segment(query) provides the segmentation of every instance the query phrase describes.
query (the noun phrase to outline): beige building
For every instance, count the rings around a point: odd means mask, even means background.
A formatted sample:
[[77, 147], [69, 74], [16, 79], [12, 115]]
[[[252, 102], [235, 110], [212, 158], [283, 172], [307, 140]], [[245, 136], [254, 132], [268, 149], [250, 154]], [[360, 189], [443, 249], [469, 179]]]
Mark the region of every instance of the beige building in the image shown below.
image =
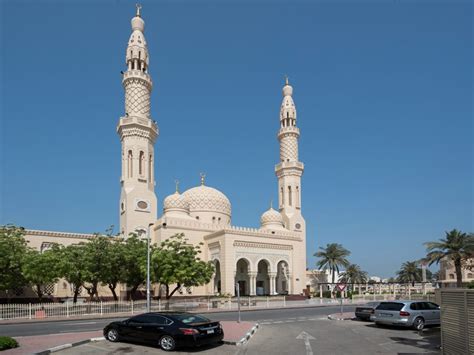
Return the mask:
[[[439, 281], [441, 287], [456, 287], [457, 278], [456, 277], [456, 273], [453, 262], [448, 260], [443, 260], [440, 262]], [[471, 269], [462, 269], [462, 277], [463, 283], [467, 283], [474, 282], [474, 259], [470, 259], [470, 263]]]
[[[279, 119], [275, 118], [275, 126], [268, 131], [275, 129], [280, 143], [279, 159], [275, 167], [276, 181], [275, 187], [278, 191], [278, 205], [276, 209], [270, 208], [261, 215], [261, 225], [257, 228], [239, 227], [231, 224], [232, 210], [231, 203], [224, 193], [205, 185], [205, 176], [201, 175], [201, 184], [181, 193], [177, 190], [163, 200], [163, 209], [159, 208], [155, 191], [154, 166], [155, 153], [154, 145], [159, 135], [158, 125], [151, 117], [150, 96], [153, 85], [149, 70], [150, 60], [144, 33], [145, 24], [138, 8], [137, 15], [131, 20], [132, 30], [125, 56], [126, 70], [123, 74], [122, 82], [125, 92], [125, 114], [119, 119], [117, 130], [122, 146], [121, 195], [119, 204], [120, 236], [126, 237], [132, 232], [140, 232], [144, 236], [151, 230], [153, 243], [158, 243], [177, 233], [184, 233], [192, 244], [204, 243], [202, 258], [215, 264], [216, 272], [210, 284], [186, 290], [181, 290], [181, 294], [205, 295], [222, 294], [235, 294], [237, 283], [242, 295], [271, 295], [280, 293], [301, 294], [306, 287], [306, 227], [302, 212], [302, 192], [301, 179], [304, 167], [298, 156], [298, 140], [300, 135], [292, 88], [287, 79], [282, 91], [283, 97], [280, 109]], [[52, 243], [71, 244], [87, 240], [91, 235], [28, 230], [26, 236], [31, 246], [43, 251]], [[61, 289], [68, 290], [62, 283], [54, 292], [59, 296], [65, 294]], [[158, 218], [158, 210], [164, 211]]]

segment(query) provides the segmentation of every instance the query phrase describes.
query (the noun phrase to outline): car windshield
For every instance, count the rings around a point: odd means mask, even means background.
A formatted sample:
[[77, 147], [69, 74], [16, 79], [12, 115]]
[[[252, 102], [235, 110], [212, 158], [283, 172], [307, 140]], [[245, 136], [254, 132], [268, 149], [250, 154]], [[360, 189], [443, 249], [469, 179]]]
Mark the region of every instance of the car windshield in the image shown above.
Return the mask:
[[403, 308], [404, 304], [403, 303], [391, 302], [383, 302], [375, 309], [380, 310], [395, 311], [399, 311]]
[[173, 317], [182, 322], [186, 324], [191, 323], [195, 323], [210, 322], [210, 320], [204, 317], [198, 315], [188, 314], [177, 314], [179, 315], [174, 315]]

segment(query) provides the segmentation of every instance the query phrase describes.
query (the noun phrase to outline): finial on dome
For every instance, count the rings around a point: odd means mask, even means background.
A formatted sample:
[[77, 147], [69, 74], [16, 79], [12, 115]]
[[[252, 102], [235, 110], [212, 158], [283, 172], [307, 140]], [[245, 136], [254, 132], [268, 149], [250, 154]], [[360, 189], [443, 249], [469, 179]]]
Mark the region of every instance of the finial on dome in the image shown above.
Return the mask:
[[273, 199], [271, 199], [270, 204], [270, 209], [273, 209]]
[[136, 3], [136, 17], [141, 17], [141, 13], [142, 5], [138, 3]]
[[205, 179], [206, 175], [205, 173], [200, 173], [201, 181], [201, 185], [204, 186]]
[[179, 181], [177, 178], [175, 181], [175, 190], [176, 188], [175, 192], [178, 193], [179, 193]]
[[288, 75], [285, 74], [285, 85], [289, 85], [289, 79]]

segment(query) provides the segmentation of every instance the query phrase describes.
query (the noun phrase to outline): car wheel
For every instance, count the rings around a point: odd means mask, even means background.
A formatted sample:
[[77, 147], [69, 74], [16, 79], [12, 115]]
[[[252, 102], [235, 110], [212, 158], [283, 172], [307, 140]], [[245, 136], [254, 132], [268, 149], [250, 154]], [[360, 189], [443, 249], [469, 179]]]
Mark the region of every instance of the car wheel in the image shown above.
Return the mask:
[[114, 342], [118, 342], [119, 340], [119, 335], [117, 329], [113, 328], [112, 328], [108, 330], [106, 336], [109, 341]]
[[413, 328], [416, 330], [421, 331], [425, 326], [425, 322], [423, 318], [419, 317], [418, 317], [414, 320], [413, 324]]
[[159, 344], [162, 349], [166, 351], [171, 351], [175, 349], [176, 345], [176, 343], [173, 337], [169, 335], [165, 335], [161, 337], [159, 341]]

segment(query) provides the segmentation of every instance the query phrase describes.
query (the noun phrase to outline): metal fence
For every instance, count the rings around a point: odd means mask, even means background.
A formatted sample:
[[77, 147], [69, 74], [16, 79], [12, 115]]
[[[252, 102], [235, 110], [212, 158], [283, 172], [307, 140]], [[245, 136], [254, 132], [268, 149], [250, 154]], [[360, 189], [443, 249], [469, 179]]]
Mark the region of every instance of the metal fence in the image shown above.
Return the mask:
[[429, 301], [436, 302], [435, 294], [416, 294], [412, 294], [400, 295], [399, 294], [395, 295], [391, 294], [379, 294], [357, 295], [352, 295], [352, 300], [355, 302], [384, 301], [399, 300], [403, 299], [404, 300], [425, 300]]
[[474, 290], [466, 289], [439, 289], [441, 304], [441, 331], [442, 353], [447, 355], [464, 354], [474, 354]]
[[[71, 318], [74, 317], [98, 316], [111, 315], [125, 316], [142, 313], [146, 311], [146, 301], [142, 300], [138, 301], [98, 302], [71, 303], [73, 302], [57, 303], [29, 304], [0, 304], [0, 320], [19, 319]], [[237, 297], [222, 298], [200, 297], [201, 298], [183, 299], [176, 298], [168, 301], [162, 300], [152, 300], [151, 305], [151, 311], [175, 310], [196, 312], [238, 310], [239, 304]], [[288, 300], [286, 296], [258, 297], [247, 297], [245, 296], [240, 298], [240, 306], [241, 310], [250, 309], [281, 308], [329, 305], [338, 305], [341, 303], [340, 299], [324, 299], [316, 298], [300, 300]], [[358, 302], [350, 299], [344, 299], [343, 304], [350, 304]]]

